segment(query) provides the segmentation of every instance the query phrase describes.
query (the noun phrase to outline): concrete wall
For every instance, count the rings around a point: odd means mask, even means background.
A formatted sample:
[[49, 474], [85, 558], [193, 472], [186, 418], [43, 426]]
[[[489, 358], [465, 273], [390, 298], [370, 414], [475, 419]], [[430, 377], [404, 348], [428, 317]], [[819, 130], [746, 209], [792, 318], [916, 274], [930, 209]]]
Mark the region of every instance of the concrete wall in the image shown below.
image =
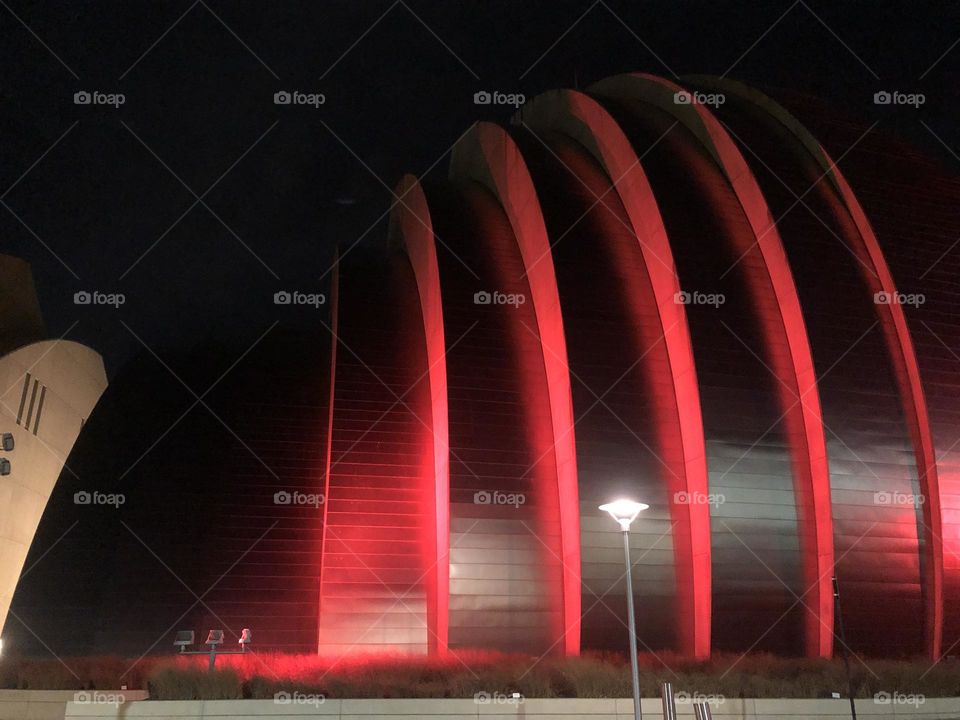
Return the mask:
[[73, 699], [75, 693], [71, 691], [38, 691], [16, 690], [1, 690], [0, 695], [0, 720], [63, 720], [67, 703]]
[[107, 384], [102, 358], [86, 346], [63, 340], [49, 340], [29, 344], [0, 357], [0, 431], [14, 435], [15, 447], [11, 453], [0, 453], [11, 462], [11, 474], [0, 481], [0, 630], [5, 623], [11, 600], [41, 517], [51, 493], [84, 422], [88, 417]]
[[[77, 698], [77, 692], [70, 690], [62, 691], [58, 690], [44, 691], [20, 690], [0, 690], [0, 720], [63, 720], [68, 703]], [[145, 691], [125, 691], [126, 698], [130, 700], [138, 700], [145, 699], [146, 695]]]
[[[630, 720], [632, 716], [632, 701], [628, 699], [592, 699], [528, 700], [520, 704], [477, 704], [472, 700], [397, 699], [393, 700], [331, 700], [318, 704], [278, 704], [271, 700], [145, 702], [130, 702], [117, 706], [101, 703], [68, 703], [65, 715], [56, 716], [70, 720], [85, 718], [148, 718], [152, 720], [182, 720], [206, 718], [230, 718], [234, 720], [253, 720], [257, 718], [301, 718], [309, 716], [342, 720], [376, 720], [426, 718], [433, 720], [466, 720], [484, 717], [577, 720]], [[713, 717], [719, 720], [766, 720], [780, 718], [794, 720], [829, 720], [849, 717], [849, 705], [847, 700], [766, 700], [744, 699], [712, 704]], [[954, 720], [960, 717], [960, 698], [927, 699], [922, 705], [880, 704], [867, 700], [857, 701], [857, 717], [872, 720], [907, 718], [918, 720]], [[650, 699], [643, 702], [643, 713], [646, 718], [661, 718], [660, 700]], [[688, 702], [677, 705], [678, 717], [693, 717], [693, 707]], [[0, 714], [0, 720], [13, 716]]]

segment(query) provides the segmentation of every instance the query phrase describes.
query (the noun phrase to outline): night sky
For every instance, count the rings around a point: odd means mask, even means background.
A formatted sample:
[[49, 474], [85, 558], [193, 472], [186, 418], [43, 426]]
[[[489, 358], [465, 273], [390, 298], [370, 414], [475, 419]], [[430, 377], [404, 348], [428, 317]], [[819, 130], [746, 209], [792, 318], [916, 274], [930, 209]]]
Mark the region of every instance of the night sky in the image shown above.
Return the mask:
[[[950, 164], [957, 163], [960, 53], [960, 2], [614, 2], [454, 2], [354, 0], [310, 2], [92, 2], [46, 3], [0, 0], [3, 175], [0, 179], [0, 250], [31, 262], [50, 335], [84, 342], [104, 354], [110, 375], [147, 346], [159, 353], [188, 347], [211, 335], [255, 336], [276, 319], [310, 323], [309, 313], [288, 319], [272, 299], [275, 291], [325, 292], [335, 245], [343, 252], [384, 243], [391, 190], [404, 172], [445, 174], [450, 146], [476, 120], [508, 121], [512, 108], [474, 105], [474, 93], [483, 90], [533, 95], [555, 87], [581, 87], [618, 72], [645, 71], [670, 77], [692, 73], [724, 74], [755, 85], [813, 93], [884, 130], [898, 132]], [[920, 109], [876, 107], [872, 95], [881, 90], [925, 93]], [[125, 295], [120, 308], [74, 305], [74, 293], [85, 290]], [[321, 107], [274, 105], [276, 91], [325, 94]], [[76, 105], [75, 92], [123, 93], [123, 106]]]

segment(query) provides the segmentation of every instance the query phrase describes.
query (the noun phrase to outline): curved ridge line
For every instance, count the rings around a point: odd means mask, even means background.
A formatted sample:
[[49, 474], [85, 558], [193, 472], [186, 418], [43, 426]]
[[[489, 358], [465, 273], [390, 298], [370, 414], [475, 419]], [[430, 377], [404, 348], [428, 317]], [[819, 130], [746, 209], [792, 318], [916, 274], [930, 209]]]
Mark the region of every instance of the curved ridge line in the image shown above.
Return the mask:
[[814, 546], [804, 550], [808, 581], [815, 590], [815, 610], [805, 604], [807, 615], [805, 645], [808, 656], [832, 656], [833, 628], [833, 599], [831, 582], [834, 551], [830, 481], [821, 406], [809, 340], [794, 280], [779, 233], [756, 179], [735, 143], [712, 112], [698, 103], [677, 104], [674, 95], [687, 89], [671, 81], [649, 74], [633, 74], [602, 81], [593, 87], [601, 94], [628, 83], [640, 90], [643, 98], [677, 118], [701, 141], [728, 179], [751, 227], [776, 299], [789, 352], [799, 405], [805, 448], [793, 448], [805, 457], [807, 465], [810, 505], [806, 520], [809, 537], [814, 540]]
[[562, 563], [564, 648], [567, 655], [577, 655], [580, 651], [581, 601], [581, 567], [578, 478], [572, 401], [567, 350], [558, 290], [545, 225], [536, 192], [522, 155], [505, 130], [491, 123], [477, 123], [455, 146], [451, 159], [451, 175], [470, 177], [484, 185], [498, 198], [512, 227], [519, 248], [532, 298], [541, 343], [545, 349], [541, 354], [547, 381], [558, 496]]
[[[324, 480], [324, 499], [330, 499], [330, 474], [332, 467], [332, 445], [335, 402], [336, 378], [336, 368], [338, 341], [340, 252], [338, 246], [334, 251], [330, 288], [331, 302], [331, 344], [328, 405], [328, 421], [326, 437], [326, 450]], [[322, 517], [322, 531], [320, 553], [320, 566], [318, 596], [317, 631], [317, 652], [320, 653], [323, 643], [321, 621], [323, 610], [323, 591], [327, 566], [325, 561], [327, 552], [329, 502], [324, 501]]]
[[426, 197], [417, 177], [406, 175], [399, 182], [395, 195], [400, 199], [391, 210], [389, 234], [391, 241], [401, 246], [409, 259], [417, 285], [427, 353], [427, 377], [429, 382], [431, 402], [431, 425], [434, 457], [436, 577], [435, 589], [436, 617], [428, 641], [437, 654], [444, 655], [448, 652], [449, 632], [450, 529], [448, 395], [446, 364], [446, 350], [439, 271], [431, 218]]
[[[668, 238], [652, 190], [632, 145], [613, 117], [598, 103], [583, 93], [563, 90], [538, 96], [524, 108], [523, 119], [535, 125], [561, 133], [579, 142], [606, 171], [628, 215], [649, 275], [665, 345], [673, 388], [674, 408], [680, 433], [684, 472], [683, 482], [688, 495], [706, 497], [708, 489], [705, 443], [698, 384], [685, 306], [674, 301], [680, 287]], [[703, 659], [709, 657], [711, 649], [712, 574], [709, 507], [702, 503], [679, 504], [671, 501], [673, 513], [687, 511], [685, 532], [688, 536], [690, 597], [685, 598], [692, 612], [680, 634], [683, 654]]]
[[[895, 373], [901, 385], [902, 401], [912, 436], [918, 466], [921, 491], [931, 502], [924, 503], [925, 527], [926, 575], [929, 589], [925, 606], [927, 632], [926, 647], [932, 659], [939, 659], [942, 649], [943, 619], [943, 553], [941, 500], [935, 451], [919, 366], [903, 308], [899, 303], [875, 303], [879, 316], [886, 315], [892, 326], [893, 336], [885, 333], [889, 352], [903, 373]], [[822, 145], [799, 120], [781, 105], [761, 92], [732, 81], [716, 82], [714, 78], [696, 76], [696, 80], [717, 85], [752, 102], [769, 114], [794, 135], [830, 179], [854, 222], [881, 291], [896, 298], [897, 288], [877, 237], [862, 206], [845, 177]]]

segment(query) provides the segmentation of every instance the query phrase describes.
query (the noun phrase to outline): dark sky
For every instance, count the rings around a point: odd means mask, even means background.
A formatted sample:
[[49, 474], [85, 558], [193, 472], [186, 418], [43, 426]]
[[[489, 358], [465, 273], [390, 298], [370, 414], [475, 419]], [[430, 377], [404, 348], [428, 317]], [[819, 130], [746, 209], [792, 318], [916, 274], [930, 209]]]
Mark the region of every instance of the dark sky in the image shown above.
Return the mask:
[[[349, 0], [302, 2], [38, 2], [0, 0], [3, 173], [0, 179], [0, 250], [31, 261], [50, 334], [80, 340], [104, 353], [110, 374], [143, 348], [135, 334], [156, 351], [188, 346], [212, 332], [243, 333], [284, 316], [271, 297], [278, 290], [324, 291], [333, 247], [383, 243], [391, 189], [403, 173], [446, 172], [446, 150], [477, 118], [506, 122], [511, 110], [473, 104], [473, 93], [484, 89], [533, 95], [553, 87], [580, 86], [622, 71], [728, 74], [747, 83], [816, 93], [885, 129], [904, 134], [948, 163], [957, 163], [957, 130], [960, 3], [852, 1], [691, 2], [678, 0], [637, 2]], [[920, 109], [874, 107], [874, 91], [924, 92], [927, 101]], [[75, 291], [123, 293], [127, 301], [120, 309], [74, 305]], [[272, 95], [283, 90], [325, 94], [322, 108], [276, 106]], [[73, 104], [76, 91], [124, 94], [121, 108]]]

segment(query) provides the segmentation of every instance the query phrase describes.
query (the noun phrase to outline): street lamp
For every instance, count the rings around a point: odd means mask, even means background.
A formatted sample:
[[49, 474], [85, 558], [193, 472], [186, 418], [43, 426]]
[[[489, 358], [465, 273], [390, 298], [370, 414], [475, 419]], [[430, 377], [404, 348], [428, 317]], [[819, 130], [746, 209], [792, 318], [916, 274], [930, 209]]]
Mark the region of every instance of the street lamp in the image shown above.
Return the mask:
[[632, 673], [632, 680], [635, 720], [642, 720], [642, 713], [640, 699], [639, 674], [636, 644], [636, 637], [629, 539], [630, 525], [640, 512], [647, 509], [649, 505], [626, 499], [622, 499], [599, 506], [600, 510], [608, 513], [620, 526], [622, 532], [626, 570], [626, 587], [629, 625], [629, 643]]

